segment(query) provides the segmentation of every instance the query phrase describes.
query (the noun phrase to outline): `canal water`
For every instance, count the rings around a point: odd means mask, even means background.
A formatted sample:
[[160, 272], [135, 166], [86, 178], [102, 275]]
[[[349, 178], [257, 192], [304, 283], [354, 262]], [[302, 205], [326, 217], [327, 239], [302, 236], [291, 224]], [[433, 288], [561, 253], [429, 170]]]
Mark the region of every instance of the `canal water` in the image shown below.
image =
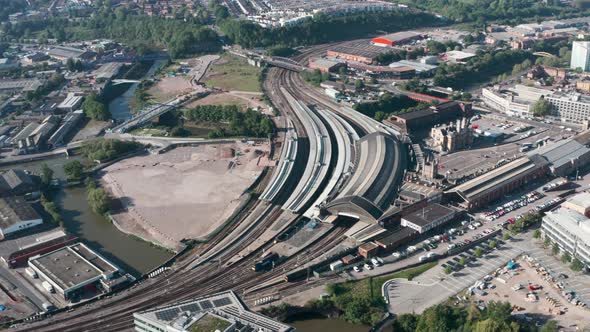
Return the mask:
[[[109, 111], [111, 112], [112, 116], [116, 123], [122, 122], [131, 118], [132, 114], [130, 104], [133, 99], [136, 91], [140, 83], [132, 83], [130, 87], [120, 96], [112, 100], [109, 104]], [[152, 77], [156, 70], [162, 66], [166, 62], [163, 60], [155, 61], [148, 71], [140, 80]]]
[[340, 319], [314, 318], [310, 319], [298, 320], [288, 323], [288, 324], [296, 328], [297, 331], [306, 332], [324, 332], [328, 331], [349, 332], [368, 332], [371, 327], [360, 325], [356, 325], [352, 324]]
[[[56, 202], [62, 210], [62, 216], [64, 220], [64, 228], [69, 232], [79, 237], [86, 243], [119, 266], [137, 277], [159, 265], [171, 257], [172, 253], [153, 246], [148, 243], [122, 233], [109, 221], [105, 218], [92, 212], [87, 202], [85, 188], [80, 186], [71, 188], [62, 188], [56, 197]], [[46, 163], [54, 172], [54, 178], [65, 179], [63, 164], [80, 157], [63, 157], [46, 160], [0, 167], [0, 171], [12, 168], [17, 169], [24, 169], [39, 174], [42, 164]]]

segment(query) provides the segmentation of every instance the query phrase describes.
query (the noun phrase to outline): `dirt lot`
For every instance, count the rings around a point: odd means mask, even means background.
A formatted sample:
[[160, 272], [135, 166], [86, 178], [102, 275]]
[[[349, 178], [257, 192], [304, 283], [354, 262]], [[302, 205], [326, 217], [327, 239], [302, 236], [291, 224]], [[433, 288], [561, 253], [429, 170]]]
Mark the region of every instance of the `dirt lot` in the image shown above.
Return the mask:
[[264, 102], [260, 101], [260, 97], [252, 95], [248, 95], [228, 93], [215, 93], [187, 104], [186, 108], [191, 108], [200, 105], [239, 105], [243, 108], [254, 108], [258, 107], [267, 108], [267, 106]]
[[268, 144], [252, 146], [245, 143], [237, 142], [223, 145], [202, 145], [194, 147], [180, 147], [163, 154], [131, 158], [117, 163], [105, 169], [106, 174], [102, 178], [104, 185], [114, 197], [119, 198], [123, 208], [119, 213], [115, 213], [113, 217], [120, 228], [124, 231], [161, 244], [166, 247], [175, 249], [181, 239], [202, 239], [221, 225], [229, 217], [244, 198], [242, 193], [259, 175], [267, 161]]
[[157, 102], [163, 102], [171, 99], [180, 94], [189, 92], [193, 90], [193, 86], [191, 85], [189, 77], [181, 76], [166, 76], [161, 79], [152, 87], [148, 90], [148, 94], [154, 98]]
[[[508, 301], [512, 304], [524, 308], [524, 310], [513, 312], [516, 314], [525, 314], [530, 317], [542, 317], [545, 319], [550, 319], [557, 320], [562, 327], [572, 330], [576, 326], [582, 330], [590, 327], [590, 322], [587, 318], [590, 313], [589, 309], [576, 306], [565, 301], [555, 288], [554, 288], [537, 273], [522, 257], [517, 260], [519, 266], [518, 271], [512, 275], [508, 273], [499, 277], [507, 282], [505, 284], [497, 279], [492, 279], [490, 283], [496, 288], [486, 290], [488, 294], [483, 296], [479, 295], [475, 295], [474, 299], [488, 301]], [[529, 284], [536, 285], [541, 285], [542, 289], [535, 291], [538, 297], [537, 302], [530, 302], [526, 301], [526, 294], [531, 291], [527, 288]], [[558, 301], [559, 305], [554, 307], [547, 298], [548, 297]], [[512, 290], [512, 286], [519, 284], [524, 287], [517, 291]], [[560, 309], [566, 312], [560, 316], [555, 313]]]

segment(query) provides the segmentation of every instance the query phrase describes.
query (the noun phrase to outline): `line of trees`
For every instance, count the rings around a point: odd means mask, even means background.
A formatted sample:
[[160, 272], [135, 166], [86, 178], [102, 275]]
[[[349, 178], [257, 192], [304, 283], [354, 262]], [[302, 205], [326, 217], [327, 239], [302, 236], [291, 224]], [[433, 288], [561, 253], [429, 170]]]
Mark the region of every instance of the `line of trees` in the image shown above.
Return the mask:
[[482, 27], [486, 21], [493, 20], [503, 20], [507, 23], [513, 23], [520, 22], [525, 18], [538, 18], [548, 16], [556, 16], [560, 18], [583, 15], [588, 8], [583, 4], [588, 2], [584, 0], [576, 0], [576, 8], [566, 5], [561, 5], [559, 0], [538, 1], [534, 0], [475, 0], [471, 1], [457, 0], [403, 0], [401, 1], [422, 9], [435, 12], [455, 21], [462, 22], [476, 22], [479, 27]]
[[234, 42], [246, 48], [259, 47], [278, 45], [289, 46], [310, 45], [328, 42], [364, 37], [377, 31], [400, 31], [420, 27], [437, 25], [443, 23], [440, 19], [429, 13], [401, 9], [387, 12], [338, 16], [331, 16], [319, 14], [308, 20], [294, 26], [278, 28], [270, 30], [248, 21], [229, 18], [217, 21], [221, 30]]
[[5, 39], [17, 39], [37, 37], [42, 43], [51, 38], [56, 38], [59, 42], [77, 40], [87, 40], [99, 38], [110, 38], [124, 42], [142, 51], [166, 48], [171, 56], [175, 58], [199, 53], [217, 51], [221, 46], [217, 33], [206, 26], [195, 22], [185, 22], [181, 20], [161, 18], [134, 14], [121, 7], [114, 10], [106, 6], [99, 9], [92, 17], [81, 20], [69, 20], [58, 18], [51, 18], [47, 20], [14, 24], [4, 23], [1, 30], [5, 33]]
[[392, 95], [386, 92], [379, 97], [378, 101], [369, 103], [360, 103], [354, 106], [355, 110], [368, 116], [372, 117], [378, 121], [382, 121], [392, 114], [397, 114], [402, 113], [406, 110], [419, 105], [420, 104], [404, 95]]
[[[519, 321], [511, 315], [512, 309], [512, 305], [508, 302], [500, 302], [490, 301], [487, 305], [485, 309], [481, 310], [474, 304], [467, 307], [463, 307], [453, 306], [449, 304], [441, 304], [428, 308], [421, 315], [413, 314], [403, 314], [398, 316], [393, 325], [393, 331], [400, 332], [421, 332], [466, 331], [480, 332], [501, 331], [519, 331], [523, 332], [530, 331], [537, 331], [537, 327], [528, 323]], [[539, 330], [543, 332], [557, 332], [558, 328], [554, 321], [549, 321]]]
[[81, 148], [81, 154], [90, 160], [95, 160], [103, 162], [111, 160], [121, 156], [126, 153], [140, 149], [143, 145], [137, 142], [131, 141], [124, 141], [112, 139], [106, 139], [102, 138], [84, 142]]
[[237, 105], [200, 105], [184, 112], [184, 118], [189, 121], [196, 122], [205, 122], [217, 124], [227, 124], [229, 131], [227, 133], [223, 127], [219, 127], [210, 134], [210, 138], [219, 138], [229, 136], [242, 136], [269, 137], [273, 131], [273, 126], [271, 120], [262, 114], [249, 109], [245, 112], [241, 112]]
[[531, 53], [521, 50], [500, 50], [502, 51], [491, 52], [484, 54], [478, 51], [478, 56], [469, 59], [466, 64], [459, 64], [443, 63], [437, 69], [433, 81], [435, 85], [446, 87], [458, 88], [462, 88], [470, 84], [487, 81], [494, 76], [511, 71], [515, 64], [521, 64], [527, 59], [531, 60], [533, 56]]

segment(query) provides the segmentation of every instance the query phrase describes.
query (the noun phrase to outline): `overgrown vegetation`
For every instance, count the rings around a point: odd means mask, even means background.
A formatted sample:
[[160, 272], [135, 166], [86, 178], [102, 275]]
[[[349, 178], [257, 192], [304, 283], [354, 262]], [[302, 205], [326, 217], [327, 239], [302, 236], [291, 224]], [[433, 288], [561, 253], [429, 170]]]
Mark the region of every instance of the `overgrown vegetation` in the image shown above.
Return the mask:
[[423, 106], [427, 107], [429, 105], [422, 105], [404, 95], [392, 95], [386, 92], [387, 93], [382, 94], [376, 102], [366, 103], [360, 103], [354, 106], [355, 110], [380, 121], [384, 120], [392, 114], [400, 114], [414, 109], [414, 108]]
[[484, 82], [495, 76], [504, 73], [511, 72], [515, 64], [520, 64], [528, 59], [532, 59], [532, 54], [522, 50], [501, 50], [487, 53], [478, 52], [478, 56], [468, 59], [466, 64], [443, 63], [437, 69], [433, 81], [435, 85], [444, 87], [461, 88], [465, 87], [471, 84]]
[[245, 112], [241, 112], [237, 105], [200, 105], [184, 112], [184, 116], [187, 121], [198, 122], [202, 122], [226, 125], [224, 126], [219, 126], [208, 136], [211, 138], [216, 138], [232, 136], [269, 137], [273, 133], [273, 128], [271, 120], [262, 114], [249, 109]]
[[109, 203], [110, 199], [107, 193], [103, 188], [97, 187], [96, 183], [92, 179], [88, 179], [86, 188], [87, 192], [87, 200], [89, 205], [93, 212], [102, 215], [106, 214], [109, 210]]
[[538, 1], [534, 0], [449, 0], [442, 1], [438, 0], [400, 0], [409, 5], [437, 13], [445, 17], [458, 22], [476, 22], [477, 27], [483, 27], [486, 21], [495, 20], [502, 20], [504, 23], [515, 24], [522, 22], [524, 18], [532, 18], [554, 16], [560, 18], [583, 15], [588, 8], [586, 0], [575, 0], [576, 7], [572, 7], [565, 5], [561, 5], [559, 0]]
[[342, 317], [348, 321], [357, 324], [374, 324], [381, 320], [385, 311], [385, 304], [381, 294], [381, 288], [384, 282], [391, 279], [398, 278], [406, 278], [410, 280], [426, 271], [436, 265], [436, 262], [432, 262], [413, 268], [401, 271], [387, 276], [377, 277], [372, 277], [358, 281], [351, 281], [333, 284], [328, 285], [328, 292], [331, 296], [326, 305], [331, 303], [342, 312]]
[[[501, 302], [489, 301], [485, 309], [481, 310], [474, 304], [466, 307], [458, 306], [453, 306], [447, 303], [441, 304], [428, 308], [421, 315], [413, 314], [403, 314], [398, 316], [393, 325], [393, 331], [398, 332], [434, 332], [459, 331], [490, 332], [537, 331], [537, 327], [526, 322], [518, 320], [511, 315], [512, 311], [512, 305], [508, 302]], [[557, 331], [557, 326], [549, 321], [542, 327], [542, 331]]]
[[112, 139], [105, 139], [102, 138], [98, 139], [87, 141], [81, 146], [81, 154], [90, 160], [103, 162], [111, 160], [133, 151], [140, 149], [143, 145], [137, 142], [131, 141], [124, 141]]
[[111, 118], [111, 114], [104, 102], [101, 101], [99, 97], [95, 94], [89, 94], [85, 99], [82, 105], [82, 108], [86, 116], [92, 119], [102, 121], [106, 121]]
[[542, 218], [542, 215], [538, 213], [526, 213], [521, 218], [517, 220], [512, 224], [508, 226], [508, 228], [511, 232], [515, 233], [519, 233], [533, 225], [541, 222]]
[[221, 29], [233, 42], [247, 48], [260, 47], [277, 45], [292, 46], [309, 45], [364, 37], [377, 31], [397, 31], [410, 29], [418, 27], [431, 26], [443, 23], [432, 14], [423, 12], [402, 10], [395, 10], [378, 13], [337, 16], [329, 16], [317, 13], [313, 18], [296, 25], [269, 30], [249, 21], [229, 18], [217, 21]]
[[63, 166], [64, 172], [66, 176], [68, 181], [78, 181], [82, 179], [84, 170], [84, 167], [81, 162], [77, 160], [74, 160], [67, 163]]
[[33, 91], [28, 91], [25, 96], [28, 101], [36, 101], [40, 100], [45, 97], [49, 93], [57, 89], [66, 81], [63, 75], [59, 73], [55, 73], [42, 85]]
[[326, 72], [322, 72], [318, 69], [316, 69], [312, 71], [305, 71], [301, 73], [302, 78], [306, 81], [311, 83], [316, 86], [319, 86], [319, 84], [330, 79], [330, 74]]
[[46, 20], [14, 24], [5, 24], [2, 29], [7, 39], [38, 38], [41, 43], [45, 43], [47, 39], [54, 38], [60, 42], [78, 40], [88, 40], [100, 38], [109, 38], [121, 41], [138, 49], [141, 53], [153, 50], [166, 48], [173, 58], [199, 53], [216, 51], [220, 49], [219, 38], [213, 30], [198, 22], [169, 19], [133, 14], [122, 6], [112, 9], [110, 3], [105, 3], [104, 7], [98, 2], [97, 9], [92, 16], [83, 20], [70, 20], [62, 18], [51, 18]]

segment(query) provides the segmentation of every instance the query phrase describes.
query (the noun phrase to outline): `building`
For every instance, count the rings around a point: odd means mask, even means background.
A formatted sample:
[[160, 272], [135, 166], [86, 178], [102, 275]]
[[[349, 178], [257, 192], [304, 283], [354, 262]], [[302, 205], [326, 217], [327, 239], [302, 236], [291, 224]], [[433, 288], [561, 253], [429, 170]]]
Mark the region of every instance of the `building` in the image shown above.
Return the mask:
[[530, 156], [517, 159], [480, 175], [448, 190], [443, 194], [450, 200], [457, 200], [461, 206], [467, 209], [476, 209], [496, 200], [513, 191], [520, 188], [525, 184], [535, 179], [545, 176], [547, 172], [548, 163], [545, 159], [538, 156]]
[[21, 196], [38, 191], [38, 186], [35, 182], [31, 175], [27, 174], [25, 171], [17, 169], [11, 169], [4, 172], [0, 175], [0, 197], [15, 196]]
[[387, 46], [391, 47], [409, 43], [410, 42], [416, 40], [422, 39], [423, 36], [419, 33], [411, 31], [402, 31], [404, 32], [399, 32], [386, 35], [379, 37], [374, 38], [371, 40], [372, 44], [379, 46]]
[[388, 50], [378, 46], [373, 45], [365, 41], [356, 41], [337, 45], [328, 49], [326, 55], [331, 58], [335, 58], [341, 60], [358, 62], [366, 64], [372, 64], [379, 55], [388, 51]]
[[584, 71], [590, 71], [590, 41], [573, 41], [572, 52], [570, 64], [570, 68], [573, 69], [581, 68]]
[[414, 77], [416, 72], [414, 68], [407, 66], [396, 66], [392, 67], [388, 66], [383, 66], [371, 65], [352, 61], [348, 61], [348, 66], [352, 69], [366, 73], [368, 75], [380, 77], [384, 78], [407, 79]]
[[23, 78], [19, 79], [0, 79], [0, 93], [4, 93], [25, 92], [34, 91], [38, 88], [42, 86], [43, 82], [38, 79], [34, 78]]
[[27, 266], [29, 258], [49, 252], [60, 248], [66, 245], [76, 242], [78, 238], [72, 235], [67, 234], [62, 230], [58, 230], [56, 231], [46, 232], [39, 236], [35, 237], [24, 243], [21, 241], [18, 248], [11, 252], [7, 252], [0, 257], [1, 260], [10, 268], [17, 268]]
[[81, 105], [83, 100], [83, 96], [76, 95], [75, 93], [68, 93], [66, 97], [57, 107], [59, 109], [64, 112], [70, 112], [76, 109]]
[[60, 121], [59, 117], [51, 115], [44, 119], [40, 125], [36, 127], [26, 139], [26, 146], [30, 148], [37, 149], [43, 147], [54, 131], [57, 127]]
[[380, 252], [392, 252], [397, 248], [408, 243], [419, 235], [419, 232], [411, 228], [407, 227], [399, 227], [401, 228], [392, 231], [388, 231], [383, 235], [374, 241], [380, 248]]
[[376, 244], [372, 242], [367, 242], [358, 247], [358, 251], [361, 256], [365, 258], [369, 258], [373, 257], [377, 254], [379, 250], [379, 246]]
[[99, 82], [109, 81], [110, 80], [118, 74], [123, 66], [123, 63], [115, 62], [110, 62], [112, 63], [107, 63], [102, 65], [97, 69], [93, 72], [93, 77], [94, 75], [96, 81]]
[[401, 220], [401, 226], [410, 228], [422, 234], [445, 224], [453, 219], [456, 214], [455, 210], [445, 207], [437, 203], [430, 204], [412, 213], [403, 216]]
[[218, 331], [222, 332], [245, 331], [284, 332], [295, 331], [292, 327], [251, 311], [247, 308], [233, 291], [227, 291], [221, 293], [180, 302], [140, 312], [133, 314], [135, 330], [141, 332], [156, 332], [171, 331], [180, 332], [203, 331]]
[[400, 129], [403, 133], [409, 133], [430, 128], [434, 125], [454, 120], [471, 114], [472, 105], [469, 103], [454, 101], [446, 101], [435, 106], [431, 106], [426, 109], [400, 114], [390, 116], [385, 122]]
[[562, 203], [562, 207], [575, 211], [587, 217], [590, 217], [590, 193], [586, 192], [582, 192], [577, 194], [569, 199]]
[[127, 281], [122, 275], [122, 270], [82, 243], [76, 243], [44, 254], [35, 256], [29, 259], [29, 267], [35, 271], [43, 281], [49, 283], [58, 294], [62, 295], [64, 299], [68, 300], [74, 298], [88, 290], [101, 290], [110, 291], [113, 285], [118, 281]]
[[[10, 71], [19, 67], [19, 63], [12, 60], [8, 58], [0, 58], [0, 72]], [[1, 53], [0, 55], [1, 57]]]
[[75, 61], [79, 60], [82, 61], [86, 61], [91, 59], [97, 54], [93, 52], [66, 46], [53, 46], [47, 53], [50, 57], [62, 62], [63, 63], [70, 59]]
[[469, 59], [476, 56], [475, 54], [462, 51], [453, 50], [442, 54], [440, 57], [443, 61], [454, 63], [466, 63], [468, 59]]
[[311, 59], [309, 64], [309, 68], [314, 70], [317, 69], [324, 73], [334, 72], [338, 71], [341, 68], [346, 66], [346, 64], [342, 62], [337, 61], [323, 58], [317, 58], [315, 59]]
[[569, 253], [572, 257], [576, 257], [588, 267], [590, 264], [590, 221], [586, 216], [568, 208], [562, 207], [557, 210], [546, 212], [542, 222], [542, 232], [544, 237], [549, 239], [558, 245], [561, 250]]
[[543, 97], [553, 107], [549, 116], [561, 122], [581, 124], [590, 118], [590, 97], [576, 92], [568, 92], [556, 91], [520, 85], [516, 85], [513, 89], [486, 88], [482, 89], [482, 101], [489, 107], [493, 109], [507, 114], [513, 116], [527, 117], [531, 115], [533, 104]]
[[31, 65], [36, 64], [50, 59], [49, 55], [46, 54], [41, 52], [36, 52], [25, 55], [22, 60], [24, 64]]
[[32, 208], [30, 204], [26, 202], [22, 196], [12, 196], [8, 197], [0, 198], [0, 237], [3, 239], [17, 232], [40, 225], [44, 222], [36, 211]]
[[61, 125], [51, 136], [47, 141], [48, 146], [53, 148], [64, 145], [68, 139], [73, 130], [80, 122], [84, 118], [84, 114], [82, 110], [78, 110], [67, 114], [64, 118]]
[[426, 58], [425, 62], [419, 61], [407, 60], [403, 60], [392, 63], [388, 66], [392, 68], [403, 67], [408, 67], [413, 69], [417, 74], [430, 75], [435, 71], [438, 66], [434, 64], [428, 62], [428, 57], [424, 57]]
[[432, 142], [431, 146], [441, 151], [454, 152], [458, 150], [463, 149], [471, 145], [473, 142], [474, 137], [472, 128], [469, 125], [469, 123], [465, 117], [461, 119], [457, 119], [456, 122], [451, 122], [447, 125], [439, 125], [431, 128], [430, 135]]
[[574, 139], [567, 139], [551, 144], [546, 145], [529, 153], [530, 156], [537, 156], [545, 159], [548, 163], [548, 167], [552, 175], [557, 176], [566, 176], [571, 174], [587, 165], [590, 161], [590, 148]]

